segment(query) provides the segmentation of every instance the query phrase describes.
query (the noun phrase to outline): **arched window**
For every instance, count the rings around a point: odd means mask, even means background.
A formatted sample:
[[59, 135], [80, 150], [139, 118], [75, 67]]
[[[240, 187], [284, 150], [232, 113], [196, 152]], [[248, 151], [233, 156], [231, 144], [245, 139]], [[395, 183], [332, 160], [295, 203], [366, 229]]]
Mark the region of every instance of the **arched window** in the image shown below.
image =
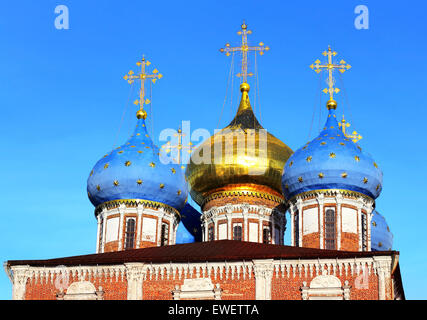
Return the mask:
[[263, 243], [267, 243], [266, 244], [270, 243], [271, 236], [270, 232], [270, 228], [268, 227], [264, 227], [263, 230]]
[[168, 245], [169, 235], [169, 226], [168, 224], [163, 222], [161, 228], [161, 244], [159, 245], [163, 246]]
[[233, 240], [242, 240], [242, 224], [238, 223], [239, 224], [234, 224], [233, 229]]
[[125, 250], [134, 248], [135, 230], [135, 219], [133, 218], [128, 218], [126, 221], [125, 243]]
[[362, 213], [361, 216], [361, 227], [362, 245], [362, 251], [366, 251], [368, 250], [367, 237], [367, 219], [366, 214]]
[[325, 249], [335, 250], [336, 248], [336, 237], [335, 233], [336, 227], [335, 210], [333, 209], [328, 208], [326, 211], [325, 216]]
[[211, 224], [211, 226], [209, 226], [208, 231], [208, 241], [213, 241], [214, 239], [214, 228]]

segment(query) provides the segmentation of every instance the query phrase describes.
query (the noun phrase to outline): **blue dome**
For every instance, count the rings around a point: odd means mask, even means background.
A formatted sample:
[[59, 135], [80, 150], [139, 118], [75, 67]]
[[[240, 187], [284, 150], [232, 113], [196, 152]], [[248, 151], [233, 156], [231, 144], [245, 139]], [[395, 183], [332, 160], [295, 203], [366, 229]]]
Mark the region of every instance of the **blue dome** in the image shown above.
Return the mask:
[[371, 224], [371, 251], [384, 251], [392, 249], [393, 241], [393, 235], [390, 230], [384, 217], [375, 210], [374, 210], [372, 219]]
[[382, 173], [370, 155], [363, 153], [361, 147], [350, 139], [346, 137], [340, 129], [337, 121], [334, 108], [330, 108], [327, 120], [324, 129], [320, 132], [319, 136], [298, 150], [290, 157], [285, 165], [282, 177], [282, 186], [284, 195], [288, 200], [301, 193], [314, 190], [329, 189], [340, 189], [353, 191], [361, 193], [375, 199], [380, 194], [382, 187]]
[[178, 226], [177, 228], [176, 235], [176, 244], [194, 243], [195, 241], [195, 237], [187, 230], [182, 221], [181, 221]]
[[135, 132], [125, 144], [109, 153], [96, 163], [88, 178], [87, 185], [88, 196], [94, 206], [113, 200], [128, 199], [138, 199], [159, 202], [170, 206], [180, 211], [186, 203], [188, 192], [187, 185], [182, 170], [178, 164], [164, 164], [161, 159], [159, 148], [155, 146], [148, 134], [144, 119], [138, 119]]

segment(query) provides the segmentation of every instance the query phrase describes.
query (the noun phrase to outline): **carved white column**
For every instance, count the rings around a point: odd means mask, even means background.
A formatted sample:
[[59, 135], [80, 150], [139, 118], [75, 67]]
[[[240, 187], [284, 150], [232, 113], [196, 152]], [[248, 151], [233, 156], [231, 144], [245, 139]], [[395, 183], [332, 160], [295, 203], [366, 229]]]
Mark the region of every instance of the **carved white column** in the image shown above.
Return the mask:
[[26, 284], [29, 277], [29, 265], [18, 265], [20, 266], [15, 266], [11, 267], [12, 273], [12, 282], [13, 286], [12, 291], [12, 299], [15, 300], [24, 300], [25, 298], [26, 288]]
[[256, 259], [258, 260], [253, 260], [255, 277], [255, 296], [256, 300], [271, 300], [271, 286], [274, 268], [273, 263], [274, 259]]
[[387, 288], [391, 289], [391, 257], [388, 257], [384, 256], [382, 257], [374, 257], [375, 265], [377, 271], [378, 279], [378, 294], [379, 300], [386, 300], [387, 298]]
[[142, 215], [144, 208], [143, 204], [138, 204], [137, 209], [137, 217], [138, 221], [137, 223], [137, 227], [136, 238], [137, 236], [136, 243], [136, 248], [139, 248], [140, 246], [141, 237], [142, 231]]
[[291, 246], [295, 246], [295, 215], [294, 208], [292, 205], [289, 211], [290, 215], [291, 227]]
[[157, 230], [156, 235], [157, 233], [157, 246], [160, 246], [161, 242], [161, 234], [162, 222], [164, 214], [160, 213], [159, 212], [157, 223]]
[[343, 201], [342, 198], [343, 198], [341, 194], [339, 192], [336, 197], [336, 205], [337, 203], [336, 212], [336, 218], [337, 238], [337, 250], [340, 250], [341, 248], [341, 228], [342, 220], [341, 209], [341, 205]]
[[145, 275], [143, 269], [144, 263], [125, 263], [126, 270], [127, 286], [127, 300], [143, 300], [143, 281]]
[[273, 212], [271, 212], [271, 217], [270, 215], [271, 221], [271, 231], [270, 229], [271, 239], [272, 237], [271, 242], [272, 244], [276, 244], [276, 232], [275, 223], [275, 219], [273, 215]]
[[102, 238], [101, 247], [101, 252], [99, 253], [103, 253], [105, 249], [106, 237], [107, 220], [107, 216], [106, 209], [104, 208], [101, 213], [101, 216], [103, 220], [103, 227], [102, 234], [103, 234]]
[[[363, 242], [362, 244], [363, 235], [362, 216], [362, 212], [361, 210], [362, 208], [359, 204], [357, 207], [358, 223], [358, 227], [359, 245], [359, 251], [362, 251], [363, 249]], [[366, 216], [366, 227], [368, 227], [368, 220]], [[366, 229], [366, 237], [368, 233]]]
[[302, 209], [302, 199], [298, 199], [297, 201], [298, 215], [299, 231], [298, 229], [299, 237], [299, 247], [302, 247], [302, 218], [303, 214]]
[[246, 204], [244, 204], [240, 207], [242, 207], [243, 223], [243, 239], [244, 241], [248, 241], [249, 237], [249, 230], [248, 217], [249, 206]]
[[118, 208], [120, 216], [119, 225], [119, 240], [118, 249], [119, 251], [122, 250], [123, 246], [122, 245], [123, 233], [124, 215], [126, 207], [124, 204], [120, 204], [119, 208]]
[[96, 240], [97, 238], [96, 245], [96, 253], [99, 253], [100, 247], [99, 248], [100, 240], [100, 235], [102, 231], [100, 230], [101, 226], [101, 219], [99, 213], [96, 218], [97, 218], [97, 236]]
[[[209, 241], [208, 228], [208, 223], [207, 219], [204, 219], [204, 235], [203, 233], [204, 237], [204, 241]], [[214, 235], [215, 238], [215, 234], [218, 232], [215, 232], [217, 230], [214, 230]]]

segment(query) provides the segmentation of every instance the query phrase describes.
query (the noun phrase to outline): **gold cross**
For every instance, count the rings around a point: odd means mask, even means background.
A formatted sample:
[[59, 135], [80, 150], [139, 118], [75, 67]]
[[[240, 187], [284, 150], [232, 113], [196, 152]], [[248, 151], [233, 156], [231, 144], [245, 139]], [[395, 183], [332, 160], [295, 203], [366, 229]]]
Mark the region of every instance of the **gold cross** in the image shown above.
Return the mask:
[[141, 84], [139, 94], [139, 99], [136, 99], [134, 102], [135, 105], [139, 105], [140, 108], [136, 116], [139, 117], [138, 114], [143, 114], [143, 118], [145, 119], [146, 113], [143, 109], [144, 104], [148, 104], [151, 102], [149, 99], [145, 99], [145, 81], [149, 79], [154, 83], [159, 79], [160, 79], [164, 76], [159, 73], [157, 69], [153, 70], [152, 74], [146, 73], [146, 69], [151, 63], [143, 56], [142, 60], [137, 62], [136, 65], [141, 68], [140, 73], [135, 74], [131, 69], [123, 78], [128, 81], [129, 84], [132, 84], [135, 80], [140, 80]]
[[242, 78], [242, 83], [247, 83], [247, 76], [253, 76], [253, 73], [248, 73], [248, 55], [247, 57], [249, 51], [259, 51], [260, 55], [264, 55], [264, 51], [268, 51], [269, 47], [264, 45], [261, 41], [258, 46], [249, 46], [247, 40], [247, 35], [252, 34], [252, 31], [247, 29], [247, 25], [243, 22], [241, 26], [241, 30], [236, 33], [241, 36], [242, 40], [241, 46], [237, 47], [231, 47], [229, 43], [225, 44], [225, 48], [220, 48], [220, 52], [225, 52], [226, 56], [230, 56], [230, 52], [241, 52], [242, 54], [241, 68], [241, 72], [236, 75]]
[[349, 127], [350, 127], [350, 123], [346, 122], [346, 121], [343, 114], [343, 118], [339, 124], [344, 135], [346, 137], [350, 139], [355, 143], [362, 139], [362, 136], [355, 131], [351, 134], [346, 133], [346, 128]]
[[[177, 149], [178, 151], [177, 159], [176, 159], [178, 164], [182, 163], [181, 162], [181, 154], [183, 150], [185, 150], [189, 153], [191, 153], [195, 147], [190, 141], [187, 146], [182, 144], [182, 139], [186, 134], [182, 133], [182, 131], [180, 127], [177, 132], [173, 135], [178, 138], [178, 143], [175, 145], [171, 145], [170, 141], [168, 142], [164, 145], [162, 145], [162, 149], [166, 149], [165, 150], [166, 153], [170, 153], [173, 149]], [[183, 169], [186, 167], [183, 165], [181, 165], [181, 168]]]
[[324, 51], [322, 54], [328, 57], [328, 61], [327, 64], [321, 64], [321, 62], [318, 58], [310, 67], [317, 73], [320, 73], [323, 69], [328, 71], [328, 76], [327, 83], [329, 87], [324, 89], [323, 92], [328, 94], [329, 92], [330, 100], [333, 100], [333, 93], [337, 93], [341, 90], [335, 87], [335, 80], [332, 76], [334, 69], [338, 69], [342, 73], [351, 68], [352, 67], [343, 60], [340, 61], [339, 64], [333, 63], [332, 57], [337, 55], [337, 52], [331, 50], [330, 46], [328, 46], [328, 51]]

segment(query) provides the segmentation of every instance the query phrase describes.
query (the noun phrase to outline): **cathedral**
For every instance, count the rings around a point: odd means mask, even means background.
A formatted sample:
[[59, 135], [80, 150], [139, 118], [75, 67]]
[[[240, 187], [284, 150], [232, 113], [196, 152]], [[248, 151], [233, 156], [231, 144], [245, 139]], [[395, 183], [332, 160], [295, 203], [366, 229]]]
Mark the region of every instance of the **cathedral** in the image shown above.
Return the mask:
[[[41, 260], [10, 260], [5, 262], [5, 269], [13, 286], [12, 298], [18, 300], [313, 300], [405, 300], [399, 265], [399, 252], [392, 250], [393, 236], [383, 216], [377, 211], [375, 201], [382, 191], [382, 171], [373, 158], [359, 144], [360, 134], [346, 132], [349, 125], [344, 118], [338, 119], [339, 106], [333, 96], [340, 92], [335, 83], [334, 72], [344, 73], [351, 67], [343, 60], [335, 59], [337, 53], [330, 48], [323, 52], [324, 61], [316, 60], [310, 67], [317, 73], [326, 75], [328, 87], [323, 91], [328, 97], [325, 124], [318, 136], [295, 151], [263, 127], [256, 117], [250, 102], [249, 67], [248, 53], [263, 55], [270, 48], [261, 43], [257, 46], [248, 45], [248, 37], [251, 33], [244, 22], [238, 33], [242, 43], [234, 47], [227, 43], [220, 51], [228, 56], [237, 54], [241, 57], [240, 84], [240, 101], [237, 112], [228, 125], [191, 150], [189, 162], [171, 161], [164, 149], [155, 145], [147, 127], [148, 82], [154, 83], [163, 77], [156, 69], [150, 71], [150, 63], [145, 57], [137, 63], [138, 72], [131, 71], [123, 77], [130, 84], [138, 84], [136, 123], [133, 135], [122, 145], [108, 153], [95, 164], [87, 179], [87, 195], [93, 205], [97, 226], [96, 254]], [[290, 232], [291, 245], [285, 245], [284, 232]], [[179, 155], [186, 147], [180, 144], [173, 146]], [[189, 195], [196, 205], [188, 203]], [[181, 130], [177, 134], [181, 139]]]

